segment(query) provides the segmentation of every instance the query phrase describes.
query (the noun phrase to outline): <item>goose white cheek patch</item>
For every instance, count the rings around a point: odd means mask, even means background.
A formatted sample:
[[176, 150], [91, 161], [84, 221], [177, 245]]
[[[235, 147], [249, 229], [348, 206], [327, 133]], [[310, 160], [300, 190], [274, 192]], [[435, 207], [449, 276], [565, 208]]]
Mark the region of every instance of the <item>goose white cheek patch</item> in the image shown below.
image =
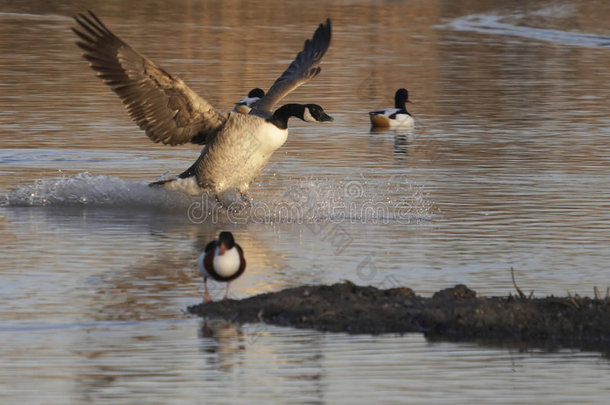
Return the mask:
[[303, 116], [303, 120], [307, 122], [317, 122], [317, 121], [311, 114], [309, 108], [305, 108]]

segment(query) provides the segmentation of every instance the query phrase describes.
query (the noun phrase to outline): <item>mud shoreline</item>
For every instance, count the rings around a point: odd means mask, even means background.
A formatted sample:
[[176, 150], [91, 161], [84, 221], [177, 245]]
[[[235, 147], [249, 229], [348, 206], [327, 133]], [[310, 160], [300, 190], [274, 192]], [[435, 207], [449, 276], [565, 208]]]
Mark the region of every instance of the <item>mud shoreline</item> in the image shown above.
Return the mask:
[[408, 287], [383, 290], [368, 286], [357, 286], [348, 281], [328, 286], [322, 285], [308, 285], [255, 296], [240, 300], [228, 300], [195, 305], [188, 308], [189, 313], [208, 318], [221, 318], [240, 323], [263, 322], [276, 325], [315, 329], [322, 331], [369, 334], [418, 332], [433, 340], [472, 341], [490, 344], [512, 345], [553, 349], [565, 347], [600, 351], [610, 355], [610, 298], [553, 297], [531, 298], [520, 296], [496, 297], [477, 297], [476, 292], [463, 285], [438, 291], [431, 297], [418, 296]]

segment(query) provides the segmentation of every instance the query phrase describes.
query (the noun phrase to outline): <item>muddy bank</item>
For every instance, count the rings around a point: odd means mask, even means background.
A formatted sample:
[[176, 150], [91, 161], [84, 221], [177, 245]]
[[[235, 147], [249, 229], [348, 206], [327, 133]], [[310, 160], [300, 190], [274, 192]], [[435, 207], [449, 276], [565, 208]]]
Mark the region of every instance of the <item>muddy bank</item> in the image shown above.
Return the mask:
[[321, 285], [292, 288], [274, 293], [263, 294], [241, 300], [228, 300], [190, 306], [188, 312], [213, 319], [219, 317], [241, 323], [252, 322], [264, 322], [276, 325], [315, 329], [325, 331], [369, 334], [420, 332], [433, 339], [466, 340], [506, 344], [525, 344], [549, 348], [558, 347], [569, 347], [610, 351], [610, 298], [597, 299], [573, 297], [521, 298], [517, 296], [501, 297], [477, 297], [476, 292], [463, 285], [439, 291], [431, 297], [418, 296], [409, 288], [395, 288], [383, 290], [372, 287], [357, 286], [349, 282], [327, 286]]

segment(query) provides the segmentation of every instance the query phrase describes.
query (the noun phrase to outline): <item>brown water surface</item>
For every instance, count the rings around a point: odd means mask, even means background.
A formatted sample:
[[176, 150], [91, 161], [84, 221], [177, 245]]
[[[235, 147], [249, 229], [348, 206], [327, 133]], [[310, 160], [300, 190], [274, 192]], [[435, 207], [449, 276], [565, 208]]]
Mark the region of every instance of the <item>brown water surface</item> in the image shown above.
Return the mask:
[[[257, 325], [205, 324], [184, 314], [183, 309], [201, 299], [201, 280], [194, 261], [204, 245], [222, 229], [232, 230], [248, 256], [248, 271], [230, 288], [235, 298], [307, 283], [332, 283], [342, 279], [384, 287], [407, 285], [422, 295], [462, 282], [486, 296], [511, 293], [510, 267], [515, 267], [520, 288], [540, 295], [574, 293], [589, 295], [608, 286], [610, 224], [610, 32], [607, 27], [610, 11], [607, 1], [494, 1], [297, 2], [193, 1], [161, 2], [0, 2], [0, 242], [3, 252], [0, 275], [1, 402], [10, 403], [215, 403], [602, 403], [607, 398], [609, 365], [596, 354], [567, 351], [544, 353], [427, 342], [420, 336], [346, 336]], [[146, 183], [166, 173], [179, 174], [198, 156], [199, 146], [167, 147], [151, 143], [129, 119], [117, 97], [93, 75], [74, 44], [72, 15], [92, 8], [122, 39], [169, 71], [223, 111], [255, 87], [269, 88], [320, 22], [329, 16], [333, 21], [333, 42], [323, 61], [321, 75], [286, 98], [286, 102], [316, 102], [336, 120], [318, 125], [292, 120], [289, 138], [251, 188], [255, 208], [242, 217], [226, 217], [206, 201], [148, 188]], [[367, 111], [390, 106], [397, 87], [408, 87], [416, 124], [414, 131], [370, 131]], [[292, 211], [282, 211], [295, 195], [307, 198], [308, 204], [291, 204]], [[221, 297], [224, 286], [213, 286], [213, 292]]]

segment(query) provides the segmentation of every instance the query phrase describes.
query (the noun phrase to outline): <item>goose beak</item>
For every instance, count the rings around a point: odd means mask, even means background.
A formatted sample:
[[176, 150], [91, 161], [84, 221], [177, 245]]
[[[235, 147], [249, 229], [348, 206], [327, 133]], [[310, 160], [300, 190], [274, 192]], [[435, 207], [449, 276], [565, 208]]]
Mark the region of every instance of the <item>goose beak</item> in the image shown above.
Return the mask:
[[327, 121], [333, 121], [334, 119], [334, 118], [324, 113], [319, 120], [320, 121], [322, 122]]
[[220, 244], [219, 255], [224, 255], [224, 254], [226, 250], [226, 245], [225, 247], [224, 243], [222, 243]]
[[406, 103], [412, 103], [412, 100], [411, 102], [408, 98], [406, 101]]

